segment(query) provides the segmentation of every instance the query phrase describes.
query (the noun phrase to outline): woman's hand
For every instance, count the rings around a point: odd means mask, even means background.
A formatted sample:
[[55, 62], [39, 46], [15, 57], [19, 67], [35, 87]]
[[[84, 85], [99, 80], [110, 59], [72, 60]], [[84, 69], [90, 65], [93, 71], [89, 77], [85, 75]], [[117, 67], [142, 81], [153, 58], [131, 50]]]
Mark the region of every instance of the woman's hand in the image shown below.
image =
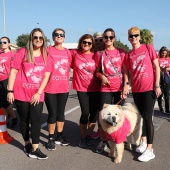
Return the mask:
[[12, 93], [8, 93], [7, 96], [7, 101], [11, 104], [13, 104], [14, 100], [14, 94]]
[[30, 102], [32, 105], [33, 103], [35, 107], [36, 104], [39, 104], [40, 96], [40, 94], [39, 93], [35, 93], [32, 97]]
[[102, 86], [106, 86], [109, 85], [110, 87], [110, 82], [108, 80], [106, 76], [102, 75], [101, 80]]
[[155, 89], [154, 89], [157, 99], [162, 93], [160, 87], [155, 87]]
[[126, 98], [127, 98], [128, 93], [129, 95], [130, 86], [126, 84], [127, 85], [124, 85], [121, 95], [121, 98], [125, 99]]

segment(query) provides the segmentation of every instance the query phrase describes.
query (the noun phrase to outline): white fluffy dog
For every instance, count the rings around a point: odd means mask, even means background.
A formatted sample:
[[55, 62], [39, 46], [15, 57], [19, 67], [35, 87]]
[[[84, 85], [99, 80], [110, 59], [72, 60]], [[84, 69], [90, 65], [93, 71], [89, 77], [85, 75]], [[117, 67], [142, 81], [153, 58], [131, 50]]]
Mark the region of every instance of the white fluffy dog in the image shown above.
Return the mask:
[[104, 130], [107, 139], [109, 143], [110, 148], [110, 152], [109, 156], [112, 157], [116, 156], [115, 157], [114, 162], [116, 163], [120, 163], [122, 159], [124, 148], [124, 142], [127, 136], [127, 146], [130, 150], [131, 148], [131, 140], [132, 140], [131, 136], [133, 135], [135, 142], [136, 146], [138, 146], [140, 142], [142, 131], [142, 119], [136, 107], [130, 103], [126, 103], [122, 106], [118, 105], [114, 105], [104, 104], [103, 108], [100, 113], [99, 116], [99, 121], [103, 130]]

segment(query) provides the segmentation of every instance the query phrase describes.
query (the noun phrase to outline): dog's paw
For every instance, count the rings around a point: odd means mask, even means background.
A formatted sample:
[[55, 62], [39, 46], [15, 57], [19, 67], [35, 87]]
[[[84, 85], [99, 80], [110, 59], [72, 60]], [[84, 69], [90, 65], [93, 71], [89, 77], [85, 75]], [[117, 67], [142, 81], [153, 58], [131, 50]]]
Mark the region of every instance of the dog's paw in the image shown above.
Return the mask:
[[114, 163], [121, 163], [121, 159], [117, 157], [114, 159]]

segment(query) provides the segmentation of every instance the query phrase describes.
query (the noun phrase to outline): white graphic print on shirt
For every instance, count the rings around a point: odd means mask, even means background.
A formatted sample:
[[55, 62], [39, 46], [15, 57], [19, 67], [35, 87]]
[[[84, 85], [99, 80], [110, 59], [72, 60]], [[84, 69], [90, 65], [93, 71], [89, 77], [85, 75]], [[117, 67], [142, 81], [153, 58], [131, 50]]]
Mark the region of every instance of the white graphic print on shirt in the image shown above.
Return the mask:
[[58, 69], [61, 74], [61, 75], [65, 75], [68, 69], [67, 68], [68, 59], [62, 59], [59, 61], [57, 61], [54, 67], [56, 69]]
[[145, 72], [146, 66], [143, 61], [146, 56], [147, 55], [143, 54], [141, 55], [136, 57], [136, 58], [137, 59], [132, 61], [132, 67], [134, 71], [135, 69], [138, 73], [139, 74], [135, 74], [137, 75], [132, 78], [135, 79], [138, 77], [138, 78], [142, 78], [146, 77], [144, 78], [148, 77], [148, 73]]
[[3, 73], [5, 69], [4, 63], [8, 60], [4, 59], [2, 59], [0, 62], [0, 72]]
[[35, 83], [40, 83], [42, 79], [41, 71], [44, 69], [44, 66], [37, 66], [34, 68], [28, 69], [30, 70], [26, 72], [26, 76], [31, 78], [31, 80]]

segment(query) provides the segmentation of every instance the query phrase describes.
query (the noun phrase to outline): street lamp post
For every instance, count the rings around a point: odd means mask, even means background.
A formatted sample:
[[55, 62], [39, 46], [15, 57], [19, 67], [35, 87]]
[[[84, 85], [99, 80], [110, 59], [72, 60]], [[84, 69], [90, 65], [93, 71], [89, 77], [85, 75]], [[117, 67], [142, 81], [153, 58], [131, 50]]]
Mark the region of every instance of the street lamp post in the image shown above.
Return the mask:
[[5, 15], [5, 0], [3, 0], [3, 10], [4, 22], [4, 36], [6, 36], [6, 28]]

